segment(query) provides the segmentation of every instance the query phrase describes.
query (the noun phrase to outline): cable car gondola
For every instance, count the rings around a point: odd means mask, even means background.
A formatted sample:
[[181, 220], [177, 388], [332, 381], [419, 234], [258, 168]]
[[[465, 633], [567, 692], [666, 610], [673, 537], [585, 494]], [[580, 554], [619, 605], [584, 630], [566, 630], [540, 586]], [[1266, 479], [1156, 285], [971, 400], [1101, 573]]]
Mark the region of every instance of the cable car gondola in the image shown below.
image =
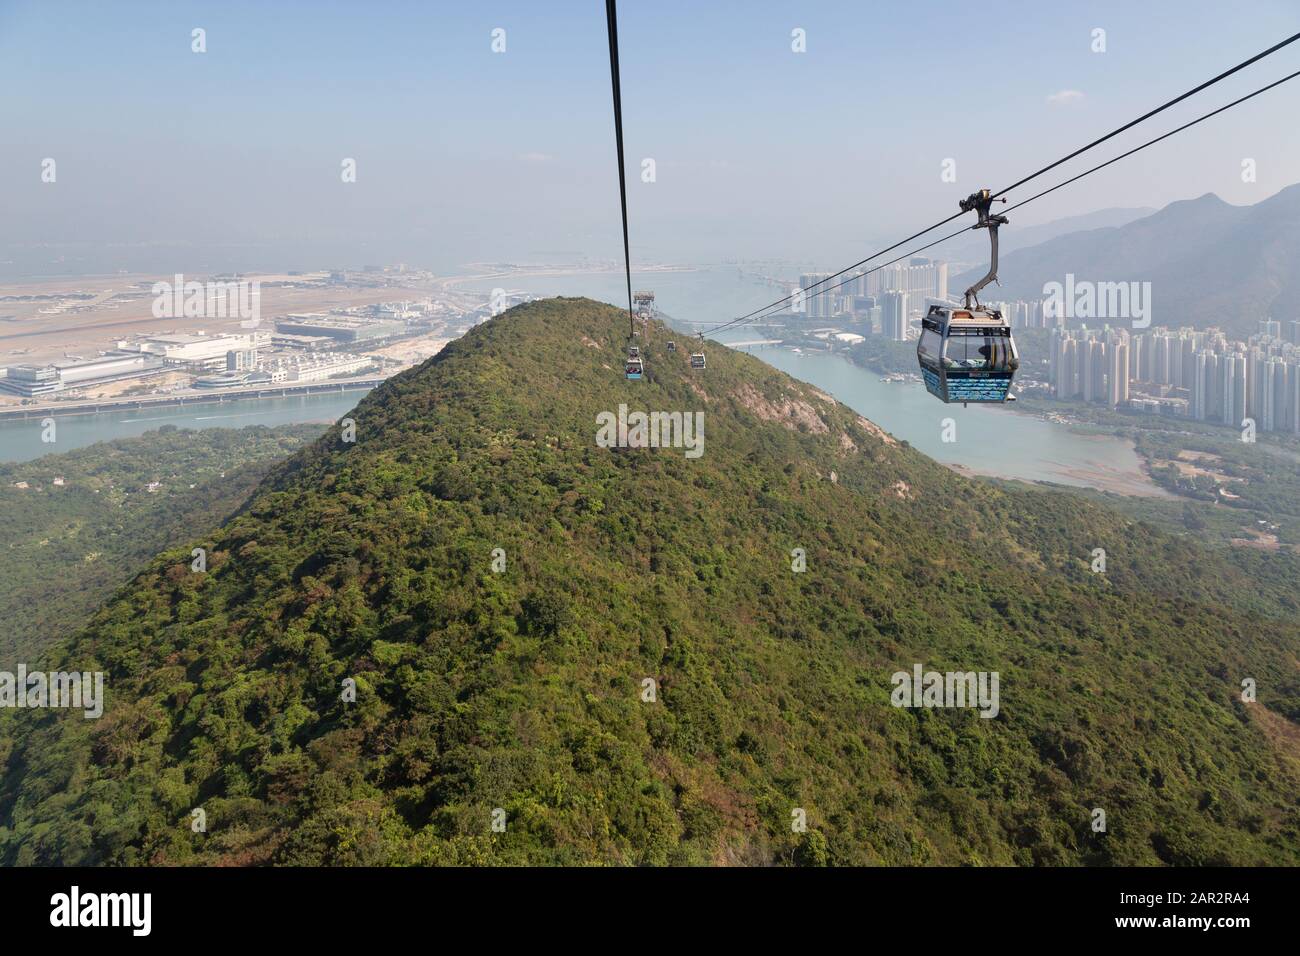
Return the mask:
[[675, 352], [675, 342], [672, 340], [668, 340], [666, 344], [667, 351], [671, 352]]
[[639, 353], [639, 347], [634, 345], [629, 345], [627, 356], [625, 363], [625, 375], [628, 380], [640, 380], [643, 376], [643, 363]]
[[706, 358], [703, 349], [704, 338], [702, 332], [700, 335], [700, 343], [701, 351], [690, 355], [690, 367], [693, 369], [698, 369], [702, 370], [706, 369]]
[[973, 228], [988, 228], [991, 242], [991, 264], [989, 272], [965, 293], [964, 309], [934, 304], [923, 319], [916, 352], [927, 391], [946, 403], [985, 403], [1015, 401], [1009, 390], [1020, 362], [1009, 324], [999, 310], [981, 307], [977, 293], [997, 278], [998, 254], [997, 228], [1008, 222], [1007, 217], [989, 213], [993, 200], [988, 189], [983, 189], [959, 203], [963, 211], [976, 211], [979, 220]]

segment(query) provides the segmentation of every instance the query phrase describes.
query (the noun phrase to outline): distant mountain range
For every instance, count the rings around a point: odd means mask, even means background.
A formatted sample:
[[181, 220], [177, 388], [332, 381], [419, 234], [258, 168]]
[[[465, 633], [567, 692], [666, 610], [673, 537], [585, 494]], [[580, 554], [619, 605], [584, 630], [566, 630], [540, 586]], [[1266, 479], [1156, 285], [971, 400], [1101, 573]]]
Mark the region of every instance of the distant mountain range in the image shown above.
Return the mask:
[[[1113, 282], [1134, 281], [1151, 283], [1154, 325], [1218, 326], [1239, 337], [1257, 330], [1259, 319], [1269, 316], [1284, 322], [1300, 316], [1300, 184], [1295, 184], [1252, 206], [1233, 206], [1213, 194], [1170, 204], [1157, 212], [1125, 224], [1075, 231], [1002, 255], [999, 271], [1001, 288], [993, 287], [989, 300], [1041, 298], [1047, 282], [1064, 282], [1068, 273], [1078, 281]], [[982, 275], [986, 267], [981, 265], [952, 279], [949, 287], [955, 295]], [[1015, 230], [1009, 226], [1003, 236], [1008, 239]]]

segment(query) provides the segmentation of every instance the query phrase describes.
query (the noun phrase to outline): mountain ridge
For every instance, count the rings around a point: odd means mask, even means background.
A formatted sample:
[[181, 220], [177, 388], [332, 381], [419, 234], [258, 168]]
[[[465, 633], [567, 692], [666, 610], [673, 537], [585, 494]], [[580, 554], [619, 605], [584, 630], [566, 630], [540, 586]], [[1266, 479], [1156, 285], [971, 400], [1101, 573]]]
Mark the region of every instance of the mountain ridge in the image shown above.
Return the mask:
[[[1063, 282], [1067, 272], [1080, 280], [1101, 282], [1144, 281], [1152, 283], [1155, 325], [1219, 326], [1239, 339], [1258, 331], [1258, 319], [1269, 317], [1286, 322], [1300, 315], [1300, 184], [1293, 184], [1250, 206], [1232, 206], [1210, 191], [1196, 198], [1174, 201], [1152, 214], [1124, 225], [1066, 234], [1037, 245], [1008, 252], [999, 263], [1000, 290], [993, 297], [1037, 300], [1047, 282]], [[953, 278], [952, 288], [964, 288], [984, 274], [982, 266]]]
[[[1000, 237], [1001, 249], [1004, 254], [1020, 249], [1038, 245], [1063, 235], [1103, 228], [1117, 227], [1148, 216], [1157, 211], [1151, 207], [1111, 207], [1073, 216], [1068, 216], [1029, 226], [1017, 226], [1007, 229]], [[952, 240], [939, 246], [935, 254], [941, 257], [960, 260], [964, 262], [985, 260], [988, 254], [988, 242], [986, 236], [972, 234], [960, 240]]]

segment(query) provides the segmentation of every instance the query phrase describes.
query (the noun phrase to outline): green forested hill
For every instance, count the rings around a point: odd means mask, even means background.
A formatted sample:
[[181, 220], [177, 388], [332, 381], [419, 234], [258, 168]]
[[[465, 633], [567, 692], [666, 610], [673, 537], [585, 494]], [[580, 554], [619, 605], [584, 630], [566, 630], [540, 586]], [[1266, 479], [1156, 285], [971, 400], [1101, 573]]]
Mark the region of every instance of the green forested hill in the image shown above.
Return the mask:
[[270, 428], [179, 430], [171, 425], [139, 437], [118, 439], [17, 464], [0, 464], [0, 670], [13, 671], [18, 661], [34, 664], [38, 654], [51, 643], [81, 629], [98, 607], [161, 549], [210, 528], [235, 511], [256, 488], [272, 462], [285, 458], [324, 431], [320, 425], [293, 425]]
[[[1215, 554], [1067, 494], [1010, 491], [961, 477], [891, 439], [843, 406], [750, 357], [710, 345], [707, 372], [693, 372], [656, 327], [648, 343], [648, 380], [630, 384], [620, 373], [627, 315], [589, 301], [557, 299], [516, 307], [370, 394], [355, 410], [356, 442], [343, 442], [338, 427], [275, 471], [237, 517], [159, 557], [58, 652], [65, 666], [106, 670], [109, 704], [101, 720], [50, 712], [0, 711], [0, 859], [10, 863], [1160, 864], [1300, 863], [1300, 627], [1294, 604], [1295, 557], [1281, 553], [1250, 577]], [[890, 674], [924, 668], [1000, 673], [1000, 713], [892, 708]], [[631, 410], [705, 412], [704, 452], [596, 447], [598, 413]], [[189, 549], [209, 548], [209, 573], [190, 573]], [[1241, 702], [1242, 679], [1257, 681], [1259, 702]], [[1107, 549], [1106, 573], [1090, 571], [1093, 548]], [[1106, 833], [1092, 832], [1092, 809], [1106, 811]], [[794, 548], [806, 551], [807, 571], [791, 571]], [[192, 830], [193, 809], [206, 814], [206, 833]], [[807, 832], [793, 831], [793, 811], [806, 813]]]

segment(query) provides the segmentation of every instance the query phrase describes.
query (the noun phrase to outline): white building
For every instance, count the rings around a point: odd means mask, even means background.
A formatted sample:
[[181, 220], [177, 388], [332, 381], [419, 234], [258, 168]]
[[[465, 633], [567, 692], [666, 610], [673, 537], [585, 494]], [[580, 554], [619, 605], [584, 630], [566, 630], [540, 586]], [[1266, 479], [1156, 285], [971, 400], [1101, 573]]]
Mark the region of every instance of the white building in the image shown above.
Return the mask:
[[894, 341], [903, 341], [907, 340], [909, 298], [907, 292], [895, 290], [884, 291], [881, 297], [881, 333]]
[[373, 358], [340, 353], [325, 353], [314, 355], [285, 359], [264, 366], [263, 370], [272, 376], [272, 382], [301, 383], [322, 380], [343, 375], [354, 374], [375, 365]]
[[45, 366], [21, 365], [8, 367], [0, 380], [0, 390], [29, 397], [76, 388], [90, 387], [158, 372], [163, 368], [163, 363], [152, 356], [136, 354], [109, 354], [95, 359], [58, 362]]
[[118, 342], [118, 350], [158, 356], [168, 365], [182, 366], [194, 370], [224, 370], [227, 366], [228, 352], [246, 352], [268, 345], [271, 337], [267, 332], [257, 331], [246, 333], [207, 335], [200, 331], [195, 333], [154, 335], [134, 342]]

